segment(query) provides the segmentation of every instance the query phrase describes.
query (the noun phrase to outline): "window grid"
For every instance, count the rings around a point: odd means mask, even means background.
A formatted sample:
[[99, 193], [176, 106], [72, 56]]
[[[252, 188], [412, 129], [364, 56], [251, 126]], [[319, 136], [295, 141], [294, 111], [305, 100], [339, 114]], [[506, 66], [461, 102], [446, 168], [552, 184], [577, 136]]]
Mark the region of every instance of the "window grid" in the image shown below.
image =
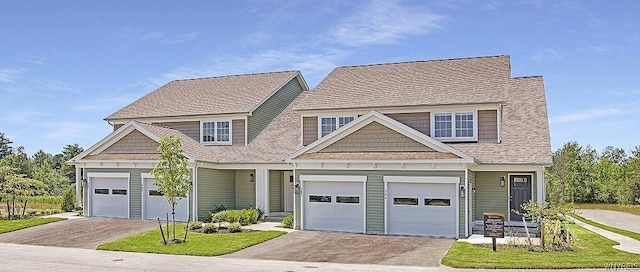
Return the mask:
[[202, 122], [202, 143], [229, 143], [231, 138], [230, 121], [213, 121], [209, 122]]
[[321, 133], [321, 137], [323, 137], [329, 134], [339, 128], [349, 123], [355, 119], [355, 117], [351, 116], [343, 116], [339, 117], [322, 117], [321, 120], [321, 127], [320, 125]]
[[452, 136], [452, 124], [451, 115], [449, 114], [436, 114], [434, 118], [435, 123], [434, 126], [435, 126], [434, 133], [434, 137], [439, 138], [448, 138]]
[[437, 138], [448, 140], [475, 140], [476, 134], [475, 112], [446, 112], [444, 113], [433, 113], [433, 128], [432, 132], [434, 138], [439, 139]]
[[474, 136], [473, 131], [474, 126], [473, 123], [474, 122], [472, 113], [457, 113], [455, 114], [456, 124], [456, 137], [472, 137]]

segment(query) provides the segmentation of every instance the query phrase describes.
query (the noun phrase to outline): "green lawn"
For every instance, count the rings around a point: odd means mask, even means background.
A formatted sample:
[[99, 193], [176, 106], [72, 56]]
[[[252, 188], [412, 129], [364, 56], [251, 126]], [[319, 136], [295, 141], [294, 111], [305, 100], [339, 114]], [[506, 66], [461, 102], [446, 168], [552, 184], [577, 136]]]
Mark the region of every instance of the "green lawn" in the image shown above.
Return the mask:
[[606, 210], [610, 210], [629, 213], [631, 214], [640, 215], [640, 205], [626, 205], [614, 204], [594, 203], [572, 203], [572, 207], [576, 209], [585, 209]]
[[0, 220], [0, 234], [17, 230], [35, 226], [49, 223], [64, 220], [66, 220], [62, 218], [29, 218], [31, 219], [9, 220]]
[[638, 233], [613, 227], [611, 226], [602, 224], [585, 218], [578, 215], [572, 215], [574, 218], [590, 225], [606, 230], [622, 235], [638, 240], [640, 240], [640, 233]]
[[[130, 252], [152, 253], [182, 255], [207, 256], [217, 256], [232, 253], [240, 250], [266, 241], [280, 236], [287, 233], [279, 231], [266, 231], [248, 232], [228, 234], [205, 234], [193, 232], [189, 232], [186, 243], [163, 245], [162, 238], [159, 228], [98, 246], [99, 250], [125, 251]], [[184, 225], [180, 225], [178, 229], [180, 234], [175, 236], [184, 236]]]
[[499, 244], [497, 252], [493, 252], [491, 247], [482, 247], [463, 242], [456, 242], [442, 260], [442, 264], [452, 267], [461, 268], [483, 268], [490, 269], [494, 268], [511, 269], [561, 269], [584, 268], [603, 268], [614, 265], [629, 265], [633, 267], [640, 267], [640, 254], [629, 253], [612, 248], [617, 243], [578, 226], [572, 226], [574, 236], [577, 240], [576, 244], [577, 250], [570, 252], [532, 252], [521, 249], [508, 248]]

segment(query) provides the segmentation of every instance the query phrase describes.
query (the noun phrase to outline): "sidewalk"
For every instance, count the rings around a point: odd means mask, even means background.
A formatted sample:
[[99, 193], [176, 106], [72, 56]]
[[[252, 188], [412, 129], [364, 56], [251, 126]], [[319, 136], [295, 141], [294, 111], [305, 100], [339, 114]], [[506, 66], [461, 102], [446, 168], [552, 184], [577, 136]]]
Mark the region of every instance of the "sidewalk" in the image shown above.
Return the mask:
[[613, 246], [613, 248], [632, 253], [640, 254], [640, 241], [633, 239], [629, 237], [618, 234], [584, 223], [583, 222], [573, 218], [571, 218], [574, 223], [584, 228], [594, 232], [604, 237], [619, 243], [619, 245]]
[[634, 232], [640, 233], [640, 216], [628, 213], [621, 212], [615, 211], [603, 210], [599, 210], [581, 209], [577, 211], [578, 215], [595, 222]]

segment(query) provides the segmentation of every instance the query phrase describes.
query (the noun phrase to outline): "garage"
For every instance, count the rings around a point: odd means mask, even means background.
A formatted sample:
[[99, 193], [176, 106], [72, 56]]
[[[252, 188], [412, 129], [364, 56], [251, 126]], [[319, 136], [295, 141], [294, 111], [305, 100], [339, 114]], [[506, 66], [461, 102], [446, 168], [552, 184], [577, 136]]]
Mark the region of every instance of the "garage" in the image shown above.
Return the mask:
[[299, 176], [303, 187], [302, 228], [310, 230], [323, 230], [338, 231], [362, 233], [365, 232], [365, 193], [366, 176], [314, 176]]
[[[155, 180], [149, 176], [143, 175], [143, 219], [156, 219], [158, 218], [165, 219], [168, 213], [170, 221], [172, 217], [171, 212], [171, 208], [166, 198], [159, 192], [154, 184]], [[183, 198], [177, 204], [175, 212], [175, 220], [186, 222], [188, 218], [188, 210], [189, 198]]]
[[458, 237], [458, 190], [459, 178], [455, 177], [384, 177], [387, 197], [385, 201], [386, 233], [391, 234], [448, 237]]
[[90, 186], [89, 197], [90, 195], [90, 216], [122, 218], [129, 218], [129, 188], [128, 183], [129, 180], [128, 175], [125, 177], [100, 177], [102, 176], [91, 177], [89, 182]]

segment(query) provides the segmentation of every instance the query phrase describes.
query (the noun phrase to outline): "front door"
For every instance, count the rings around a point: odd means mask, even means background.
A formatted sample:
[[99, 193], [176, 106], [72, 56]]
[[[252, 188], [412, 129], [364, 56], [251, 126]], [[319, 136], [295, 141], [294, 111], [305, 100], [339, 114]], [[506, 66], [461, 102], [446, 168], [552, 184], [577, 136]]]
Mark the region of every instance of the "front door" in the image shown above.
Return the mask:
[[511, 175], [510, 178], [510, 220], [522, 221], [522, 216], [514, 213], [513, 210], [523, 212], [521, 205], [531, 200], [531, 190], [532, 186], [531, 181], [532, 180], [531, 175]]
[[294, 185], [293, 180], [293, 173], [291, 172], [284, 172], [283, 186], [284, 190], [283, 189], [284, 197], [284, 212], [293, 212], [294, 193], [293, 188]]

